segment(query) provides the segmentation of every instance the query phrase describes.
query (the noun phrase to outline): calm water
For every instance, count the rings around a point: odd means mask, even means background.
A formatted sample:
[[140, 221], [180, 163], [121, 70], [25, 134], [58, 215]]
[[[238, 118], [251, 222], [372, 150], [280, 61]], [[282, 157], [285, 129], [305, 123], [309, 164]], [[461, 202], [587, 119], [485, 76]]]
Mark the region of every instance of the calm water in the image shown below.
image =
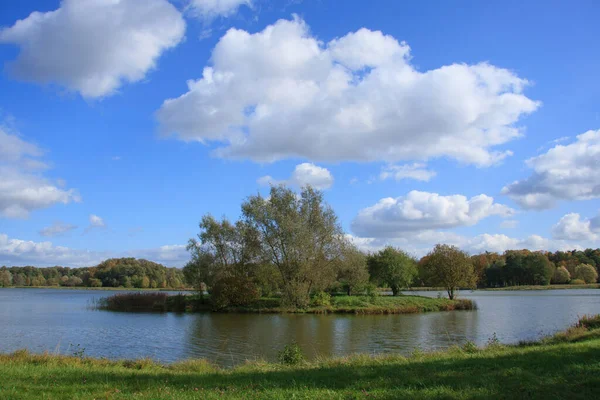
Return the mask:
[[[479, 308], [475, 311], [444, 312], [413, 315], [369, 316], [331, 315], [269, 315], [247, 314], [149, 314], [118, 313], [88, 309], [92, 299], [114, 294], [108, 291], [35, 289], [0, 289], [0, 353], [24, 348], [37, 352], [49, 351], [70, 354], [82, 348], [88, 356], [115, 358], [134, 358], [149, 357], [165, 362], [191, 358], [205, 358], [225, 366], [259, 358], [273, 360], [284, 345], [295, 339], [309, 356], [340, 356], [352, 353], [409, 353], [417, 346], [423, 349], [439, 349], [470, 340], [483, 345], [495, 333], [503, 343], [534, 339], [564, 329], [575, 322], [581, 314], [600, 314], [600, 290], [577, 290], [477, 292], [462, 292], [460, 296], [475, 300]], [[437, 296], [437, 292], [423, 292], [422, 295]]]

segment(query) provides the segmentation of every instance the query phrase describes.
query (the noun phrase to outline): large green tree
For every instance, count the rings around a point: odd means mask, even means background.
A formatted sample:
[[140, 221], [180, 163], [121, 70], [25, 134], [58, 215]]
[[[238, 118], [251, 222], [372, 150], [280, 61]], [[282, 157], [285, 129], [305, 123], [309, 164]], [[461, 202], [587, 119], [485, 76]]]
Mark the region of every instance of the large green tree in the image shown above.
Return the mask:
[[592, 265], [586, 264], [581, 264], [576, 267], [574, 278], [583, 280], [586, 283], [595, 283], [598, 278], [598, 273], [596, 269]]
[[367, 259], [366, 255], [354, 246], [350, 244], [346, 244], [342, 251], [338, 266], [337, 276], [337, 280], [342, 286], [348, 295], [352, 295], [353, 291], [365, 286], [369, 279], [369, 273], [367, 267]]
[[394, 296], [397, 296], [402, 288], [405, 288], [410, 286], [418, 274], [416, 260], [405, 252], [390, 246], [368, 257], [368, 267], [371, 278], [377, 285], [388, 285], [391, 289]]
[[260, 195], [250, 196], [242, 206], [244, 220], [259, 232], [262, 252], [266, 260], [276, 266], [282, 278], [282, 293], [284, 302], [295, 307], [306, 307], [309, 303], [311, 293], [328, 288], [336, 279], [336, 264], [341, 255], [344, 238], [336, 214], [324, 200], [322, 192], [307, 186], [302, 189], [299, 195], [290, 189], [283, 186], [272, 186], [270, 191], [270, 195], [267, 199]]
[[7, 269], [3, 269], [1, 270], [0, 271], [0, 287], [8, 287], [12, 285], [12, 274]]
[[204, 287], [210, 291], [215, 283], [222, 279], [233, 277], [240, 279], [251, 280], [255, 273], [256, 266], [260, 264], [260, 244], [258, 232], [249, 224], [242, 221], [233, 224], [224, 217], [220, 222], [210, 215], [205, 215], [199, 224], [200, 232], [196, 239], [190, 239], [187, 247], [191, 254], [191, 260], [184, 268], [185, 279], [200, 291]]
[[476, 276], [470, 255], [454, 246], [438, 244], [434, 248], [424, 259], [420, 264], [422, 275], [428, 285], [445, 288], [450, 299], [454, 299], [459, 288], [464, 287], [474, 287], [476, 284]]

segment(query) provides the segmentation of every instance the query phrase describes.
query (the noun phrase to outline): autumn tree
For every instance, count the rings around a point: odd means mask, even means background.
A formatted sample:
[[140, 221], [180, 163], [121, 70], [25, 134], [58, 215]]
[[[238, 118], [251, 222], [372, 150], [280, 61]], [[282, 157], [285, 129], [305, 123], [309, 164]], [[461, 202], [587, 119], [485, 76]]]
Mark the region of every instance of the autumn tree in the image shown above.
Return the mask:
[[439, 244], [427, 255], [426, 261], [419, 264], [423, 270], [422, 275], [428, 284], [432, 286], [445, 288], [450, 299], [454, 299], [458, 289], [462, 287], [474, 287], [476, 284], [476, 277], [471, 259], [468, 254], [454, 246]]
[[554, 272], [553, 279], [552, 278], [553, 283], [561, 284], [565, 284], [569, 282], [571, 279], [570, 273], [568, 271], [564, 266], [559, 266], [561, 267], [556, 268]]
[[575, 269], [575, 273], [574, 278], [583, 280], [586, 283], [595, 283], [598, 278], [598, 273], [594, 267], [588, 264], [579, 264]]
[[8, 287], [12, 285], [12, 276], [11, 272], [5, 269], [1, 270], [0, 271], [0, 287]]
[[389, 246], [384, 249], [368, 257], [368, 265], [369, 271], [372, 281], [379, 285], [386, 285], [390, 287], [394, 296], [397, 296], [402, 288], [405, 288], [410, 286], [418, 274], [416, 260], [401, 250]]
[[[188, 249], [191, 253], [192, 259], [183, 270], [186, 277], [198, 290], [202, 290], [203, 283], [209, 291], [222, 279], [236, 278], [230, 282], [238, 282], [238, 286], [244, 288], [254, 285], [253, 279], [255, 272], [254, 270], [260, 261], [260, 245], [258, 233], [253, 227], [243, 221], [239, 221], [233, 224], [225, 218], [219, 221], [210, 215], [205, 215], [199, 224], [200, 232], [196, 239], [190, 239]], [[224, 285], [216, 285], [221, 289]], [[222, 290], [221, 293], [230, 293]]]

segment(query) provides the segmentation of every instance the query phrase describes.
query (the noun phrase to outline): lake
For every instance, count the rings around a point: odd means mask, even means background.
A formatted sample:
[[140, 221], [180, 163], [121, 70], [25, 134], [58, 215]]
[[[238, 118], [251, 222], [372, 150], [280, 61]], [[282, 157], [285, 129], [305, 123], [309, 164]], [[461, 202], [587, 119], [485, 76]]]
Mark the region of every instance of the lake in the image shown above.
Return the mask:
[[[460, 311], [405, 315], [366, 315], [225, 314], [125, 313], [93, 310], [89, 308], [94, 299], [112, 295], [115, 291], [37, 289], [0, 289], [0, 352], [5, 353], [24, 348], [37, 353], [45, 351], [71, 354], [83, 350], [86, 356], [129, 359], [148, 357], [164, 362], [193, 358], [205, 358], [224, 367], [255, 359], [276, 360], [278, 350], [295, 340], [310, 358], [317, 356], [341, 356], [353, 353], [410, 353], [416, 348], [427, 350], [444, 348], [470, 340], [482, 346], [495, 334], [502, 343], [536, 339], [564, 329], [576, 322], [580, 315], [600, 313], [600, 289], [517, 291], [463, 291], [461, 297], [474, 300], [478, 306], [478, 311]], [[437, 296], [437, 292], [411, 292], [428, 296]]]

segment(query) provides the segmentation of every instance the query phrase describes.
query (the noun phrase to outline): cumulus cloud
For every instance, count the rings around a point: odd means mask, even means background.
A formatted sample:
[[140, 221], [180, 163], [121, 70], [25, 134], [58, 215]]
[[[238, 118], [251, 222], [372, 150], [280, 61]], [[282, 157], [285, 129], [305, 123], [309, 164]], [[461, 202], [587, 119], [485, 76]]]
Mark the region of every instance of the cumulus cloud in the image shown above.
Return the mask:
[[392, 178], [398, 181], [405, 179], [411, 179], [428, 182], [432, 178], [436, 176], [436, 172], [427, 168], [426, 164], [420, 163], [412, 163], [414, 164], [396, 165], [389, 165], [383, 168], [379, 179], [384, 180]]
[[260, 178], [256, 181], [262, 186], [274, 185], [281, 184], [302, 187], [309, 185], [316, 189], [322, 190], [330, 188], [333, 184], [334, 178], [329, 170], [311, 163], [303, 163], [296, 166], [290, 178], [285, 180], [277, 180], [268, 175]]
[[533, 174], [524, 180], [517, 181], [503, 188], [502, 193], [509, 196], [525, 209], [545, 209], [553, 207], [560, 200], [586, 200], [600, 197], [600, 176], [598, 172], [600, 165], [600, 130], [592, 130], [577, 136], [576, 141], [567, 145], [557, 145], [541, 155], [532, 158], [526, 161], [527, 165], [533, 169]]
[[89, 218], [89, 224], [87, 228], [85, 229], [84, 234], [93, 231], [93, 230], [102, 229], [106, 228], [106, 224], [102, 218], [94, 214], [90, 214], [88, 220]]
[[251, 8], [252, 4], [251, 0], [191, 0], [188, 7], [189, 12], [193, 15], [206, 20], [212, 20], [218, 17], [228, 17], [236, 13], [241, 6], [247, 6]]
[[598, 240], [600, 237], [600, 215], [591, 219], [582, 219], [579, 213], [570, 213], [563, 216], [552, 228], [552, 234], [554, 238], [559, 239], [570, 240], [587, 241]]
[[81, 201], [77, 191], [73, 189], [63, 189], [52, 183], [42, 175], [49, 166], [38, 158], [44, 154], [39, 147], [22, 139], [18, 134], [7, 127], [0, 125], [0, 218], [27, 218], [32, 211], [39, 209], [46, 208], [59, 203], [66, 204]]
[[0, 43], [15, 44], [21, 49], [18, 58], [9, 64], [10, 71], [19, 79], [41, 83], [55, 83], [77, 92], [87, 98], [96, 98], [112, 94], [127, 82], [136, 82], [144, 79], [148, 71], [154, 68], [159, 57], [166, 50], [175, 46], [184, 38], [185, 22], [180, 12], [166, 0], [63, 0], [59, 9], [49, 12], [34, 12], [24, 19], [18, 21], [12, 26], [0, 30]]
[[171, 266], [183, 267], [190, 258], [186, 245], [165, 245], [157, 248], [141, 250], [129, 252], [132, 257], [148, 259], [149, 260]]
[[498, 147], [522, 135], [515, 125], [520, 117], [536, 110], [540, 104], [522, 94], [528, 82], [508, 70], [485, 63], [472, 65], [453, 64], [422, 72], [412, 66], [409, 45], [379, 31], [362, 29], [325, 43], [315, 38], [304, 21], [296, 17], [292, 20], [281, 20], [254, 34], [238, 29], [230, 29], [219, 41], [212, 53], [211, 64], [205, 67], [200, 79], [187, 81], [188, 91], [179, 97], [166, 100], [156, 114], [163, 135], [176, 135], [179, 139], [217, 145], [216, 154], [222, 157], [250, 159], [261, 162], [300, 157], [315, 161], [379, 161], [422, 160], [438, 157], [448, 157], [464, 163], [486, 166], [496, 163], [511, 153]]
[[104, 227], [106, 226], [102, 218], [96, 215], [92, 214], [89, 217], [90, 226], [95, 227]]
[[352, 223], [352, 229], [355, 234], [365, 237], [392, 237], [405, 235], [409, 232], [411, 236], [416, 231], [425, 231], [435, 229], [442, 229], [473, 225], [485, 218], [495, 215], [506, 217], [513, 215], [515, 211], [504, 205], [495, 203], [493, 198], [483, 194], [470, 198], [460, 195], [443, 196], [436, 193], [417, 191], [411, 191], [406, 196], [394, 198], [383, 198], [374, 205], [360, 210], [358, 214]]
[[528, 249], [533, 251], [544, 250], [549, 251], [583, 249], [582, 244], [560, 240], [553, 240], [536, 235], [532, 235], [525, 238], [516, 238], [501, 234], [483, 234], [472, 237], [463, 236], [451, 232], [431, 231], [424, 231], [412, 236], [389, 238], [369, 238], [346, 235], [352, 242], [363, 251], [370, 252], [377, 251], [388, 245], [398, 247], [417, 257], [421, 257], [427, 254], [438, 243], [454, 245], [471, 254], [481, 253], [487, 251], [501, 253], [507, 250], [515, 250]]
[[108, 258], [129, 257], [143, 258], [170, 266], [182, 267], [189, 259], [185, 245], [169, 245], [156, 248], [118, 252], [82, 250], [53, 245], [50, 241], [38, 242], [10, 238], [5, 234], [0, 234], [0, 265], [18, 265], [51, 266], [57, 265], [77, 267], [93, 266]]
[[77, 228], [77, 225], [68, 224], [58, 221], [47, 227], [46, 227], [39, 231], [40, 235], [47, 237], [59, 236], [71, 231]]
[[0, 234], [0, 264], [5, 265], [25, 265], [48, 266], [54, 265], [85, 266], [92, 265], [105, 258], [103, 253], [73, 250], [66, 247], [59, 246], [55, 246], [50, 242], [36, 242], [10, 238], [5, 234]]

